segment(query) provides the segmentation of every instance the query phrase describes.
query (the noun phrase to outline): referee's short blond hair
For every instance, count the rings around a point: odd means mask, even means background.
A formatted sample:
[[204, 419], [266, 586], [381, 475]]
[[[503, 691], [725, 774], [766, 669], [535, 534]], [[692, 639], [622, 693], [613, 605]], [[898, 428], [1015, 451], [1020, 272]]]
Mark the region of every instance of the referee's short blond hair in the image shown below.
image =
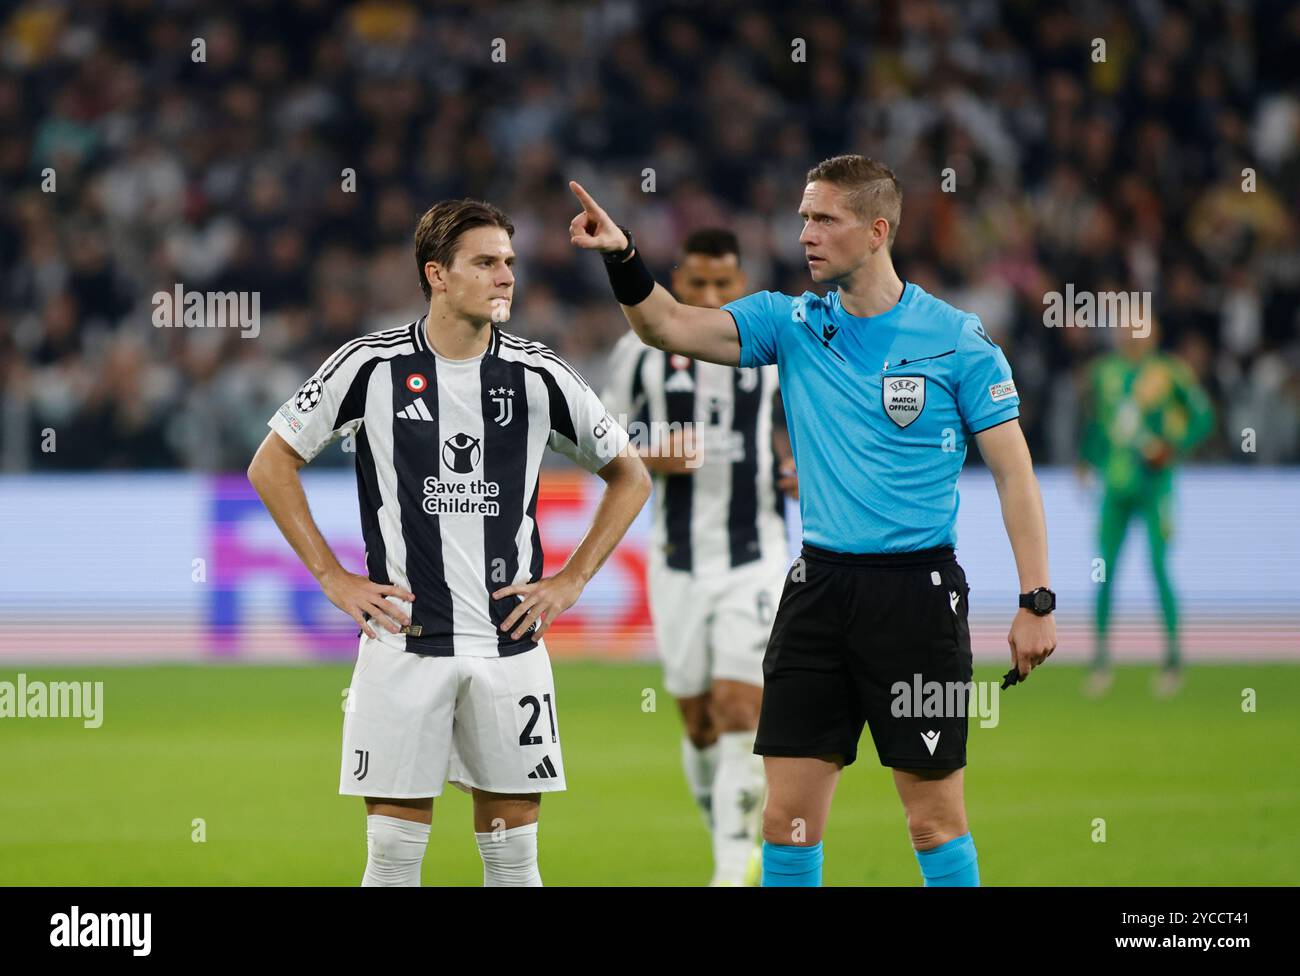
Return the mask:
[[853, 213], [868, 222], [882, 217], [890, 225], [886, 244], [892, 248], [901, 218], [902, 190], [894, 172], [885, 164], [861, 155], [845, 154], [823, 160], [808, 171], [807, 182], [822, 181], [833, 184], [847, 190], [847, 204]]

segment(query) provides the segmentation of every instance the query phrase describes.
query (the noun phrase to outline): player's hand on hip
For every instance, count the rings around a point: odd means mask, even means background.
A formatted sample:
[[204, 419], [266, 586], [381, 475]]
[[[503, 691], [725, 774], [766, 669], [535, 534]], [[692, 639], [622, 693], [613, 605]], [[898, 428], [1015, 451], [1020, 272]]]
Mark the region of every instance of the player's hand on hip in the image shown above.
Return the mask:
[[787, 458], [780, 465], [777, 487], [789, 497], [795, 500], [799, 500], [799, 485], [795, 463], [792, 458]]
[[495, 600], [517, 595], [523, 598], [500, 626], [501, 631], [511, 631], [511, 639], [518, 639], [531, 630], [531, 639], [538, 641], [556, 617], [574, 604], [582, 592], [582, 585], [562, 572], [554, 576], [541, 579], [535, 583], [516, 584], [493, 592], [491, 597]]
[[1031, 670], [1043, 663], [1056, 648], [1056, 626], [1054, 614], [1039, 616], [1022, 607], [1015, 616], [1008, 638], [1013, 663], [1016, 667], [1022, 680], [1026, 678]]
[[[321, 587], [327, 598], [356, 622], [366, 636], [373, 638], [377, 636], [370, 624], [376, 621], [391, 633], [399, 633], [402, 628], [410, 624], [410, 618], [401, 609], [386, 598], [391, 596], [413, 604], [415, 597], [410, 591], [396, 586], [373, 582], [366, 577], [344, 571], [338, 572], [321, 577]], [[365, 620], [365, 614], [370, 614], [371, 621]]]
[[1169, 442], [1156, 438], [1145, 442], [1140, 450], [1144, 459], [1149, 467], [1154, 470], [1161, 470], [1169, 464], [1173, 456], [1173, 451]]
[[569, 230], [572, 243], [580, 248], [611, 252], [619, 251], [627, 246], [627, 237], [622, 231], [578, 182], [570, 181], [569, 186], [584, 208], [571, 222]]

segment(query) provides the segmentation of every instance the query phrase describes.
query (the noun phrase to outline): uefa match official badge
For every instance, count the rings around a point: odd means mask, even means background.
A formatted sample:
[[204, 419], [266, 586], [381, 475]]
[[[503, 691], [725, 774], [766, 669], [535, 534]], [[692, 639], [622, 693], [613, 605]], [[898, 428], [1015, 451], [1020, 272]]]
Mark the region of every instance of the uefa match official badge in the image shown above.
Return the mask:
[[885, 411], [889, 418], [901, 428], [909, 426], [922, 412], [925, 402], [925, 376], [900, 376], [887, 379], [882, 386], [882, 400]]

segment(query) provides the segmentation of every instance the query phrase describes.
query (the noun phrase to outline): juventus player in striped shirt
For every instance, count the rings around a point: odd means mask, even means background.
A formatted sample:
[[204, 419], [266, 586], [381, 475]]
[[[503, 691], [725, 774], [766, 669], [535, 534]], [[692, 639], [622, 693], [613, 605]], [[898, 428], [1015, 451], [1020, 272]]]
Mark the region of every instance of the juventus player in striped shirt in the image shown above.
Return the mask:
[[[249, 467], [249, 477], [284, 535], [334, 604], [357, 621], [362, 633], [344, 721], [340, 793], [365, 797], [368, 853], [363, 886], [417, 886], [435, 798], [447, 779], [470, 789], [485, 885], [541, 885], [536, 848], [540, 794], [566, 788], [552, 673], [542, 636], [558, 614], [570, 607], [622, 537], [649, 495], [649, 475], [620, 427], [581, 377], [547, 347], [502, 331], [514, 293], [512, 224], [501, 210], [474, 200], [441, 201], [424, 214], [415, 233], [415, 253], [429, 313], [413, 323], [344, 343], [270, 420], [271, 430]], [[357, 576], [340, 566], [311, 517], [298, 471], [339, 435], [353, 438], [367, 574]], [[546, 579], [536, 518], [539, 465], [548, 445], [602, 478], [607, 486], [588, 532], [561, 571]]]
[[[648, 556], [648, 585], [652, 615], [667, 690], [676, 697], [685, 728], [681, 755], [688, 785], [713, 834], [714, 885], [758, 884], [760, 822], [765, 786], [762, 758], [752, 753], [762, 697], [762, 666], [774, 613], [790, 563], [784, 513], [784, 490], [796, 491], [788, 436], [774, 440], [774, 418], [784, 435], [776, 366], [742, 369], [697, 360], [644, 345], [634, 331], [626, 334], [614, 348], [608, 385], [601, 395], [612, 416], [628, 421], [655, 481], [652, 542]], [[747, 282], [734, 232], [705, 228], [689, 235], [672, 276], [672, 292], [684, 304], [716, 309], [745, 295]]]

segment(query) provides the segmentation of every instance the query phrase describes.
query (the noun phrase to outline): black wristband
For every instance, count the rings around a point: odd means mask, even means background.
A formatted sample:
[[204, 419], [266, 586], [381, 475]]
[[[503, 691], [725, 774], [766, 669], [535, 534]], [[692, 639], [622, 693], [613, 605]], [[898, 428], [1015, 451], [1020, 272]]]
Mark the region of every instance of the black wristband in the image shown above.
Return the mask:
[[605, 265], [614, 294], [619, 303], [625, 306], [634, 306], [645, 300], [654, 289], [656, 282], [640, 255], [639, 251], [634, 251], [630, 258], [617, 263], [607, 261]]
[[624, 233], [627, 240], [625, 247], [619, 251], [602, 253], [603, 260], [608, 264], [614, 264], [621, 263], [627, 260], [635, 249], [635, 242], [632, 233], [629, 228], [619, 225], [619, 229]]

